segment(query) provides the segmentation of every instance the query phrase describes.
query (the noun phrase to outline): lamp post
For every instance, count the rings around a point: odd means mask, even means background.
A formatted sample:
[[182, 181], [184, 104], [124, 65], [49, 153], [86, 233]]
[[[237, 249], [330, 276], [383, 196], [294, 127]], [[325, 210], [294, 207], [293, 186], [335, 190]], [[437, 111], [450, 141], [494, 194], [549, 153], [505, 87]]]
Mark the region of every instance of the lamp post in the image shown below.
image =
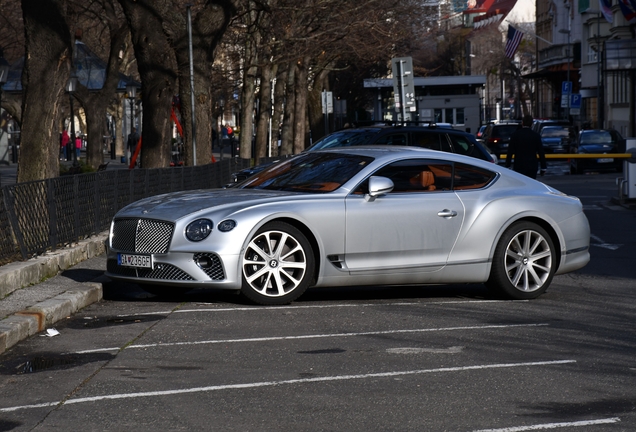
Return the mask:
[[73, 95], [77, 88], [78, 79], [74, 74], [67, 80], [66, 90], [69, 95], [70, 107], [70, 116], [71, 136], [68, 144], [67, 145], [67, 156], [73, 155], [73, 166], [77, 166], [78, 164], [76, 151], [75, 146], [75, 125], [74, 118]]
[[568, 87], [569, 91], [567, 95], [566, 118], [569, 122], [570, 114], [570, 107], [572, 90], [572, 86], [570, 80], [570, 53], [571, 47], [570, 43], [571, 33], [571, 25], [570, 4], [566, 2], [565, 6], [567, 10], [568, 16], [568, 30], [560, 29], [558, 33], [567, 34], [567, 76], [566, 80], [568, 83]]
[[[130, 129], [129, 135], [130, 133], [131, 135], [135, 126], [135, 105], [136, 91], [137, 87], [132, 83], [128, 83], [126, 86], [126, 90], [130, 105], [131, 112]], [[131, 148], [131, 153], [130, 158], [132, 158], [134, 154], [135, 148]], [[127, 151], [124, 151], [126, 156]], [[137, 143], [134, 143], [136, 147]]]
[[[8, 74], [10, 66], [6, 59], [4, 57], [3, 52], [0, 48], [0, 115], [2, 108], [1, 109], [3, 85], [4, 86], [8, 79]], [[13, 162], [17, 162], [16, 154], [16, 150], [14, 146], [13, 151]]]
[[[223, 150], [224, 144], [222, 132], [222, 128], [218, 131], [217, 135], [219, 144], [220, 157], [219, 155], [220, 160], [224, 159], [223, 158]], [[221, 113], [221, 127], [223, 126], [224, 122], [224, 116], [225, 100], [222, 96], [219, 100], [219, 105]]]
[[602, 58], [602, 54], [600, 38], [600, 30], [601, 12], [600, 9], [597, 13], [597, 32], [596, 36], [597, 42], [597, 129], [603, 129], [602, 104], [603, 104], [602, 93], [602, 72], [601, 68], [602, 64], [601, 60]]

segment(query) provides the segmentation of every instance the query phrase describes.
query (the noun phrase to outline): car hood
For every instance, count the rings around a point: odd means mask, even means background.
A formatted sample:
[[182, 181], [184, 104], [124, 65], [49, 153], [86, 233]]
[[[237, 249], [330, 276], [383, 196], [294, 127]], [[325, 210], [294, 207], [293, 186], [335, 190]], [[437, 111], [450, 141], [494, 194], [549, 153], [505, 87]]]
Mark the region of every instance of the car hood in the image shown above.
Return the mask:
[[125, 207], [116, 214], [115, 218], [130, 217], [140, 217], [174, 221], [190, 214], [215, 207], [228, 206], [247, 203], [253, 204], [258, 201], [273, 199], [278, 199], [283, 196], [298, 195], [298, 193], [266, 190], [240, 189], [213, 189], [211, 190], [197, 190], [165, 194], [143, 199]]
[[612, 144], [581, 144], [579, 147], [579, 151], [587, 153], [599, 153], [616, 152], [616, 145]]

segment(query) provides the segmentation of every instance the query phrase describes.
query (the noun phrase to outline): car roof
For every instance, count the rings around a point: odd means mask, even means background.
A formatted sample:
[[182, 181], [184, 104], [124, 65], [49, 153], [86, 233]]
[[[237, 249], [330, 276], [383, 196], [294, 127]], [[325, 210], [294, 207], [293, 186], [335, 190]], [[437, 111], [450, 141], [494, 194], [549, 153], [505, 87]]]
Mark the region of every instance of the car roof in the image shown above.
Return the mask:
[[469, 156], [448, 152], [413, 146], [374, 145], [362, 145], [360, 146], [337, 147], [321, 150], [317, 150], [311, 153], [322, 152], [352, 154], [372, 157], [376, 159], [389, 159], [400, 153], [405, 157], [413, 156], [416, 157], [422, 157], [434, 159], [445, 159], [450, 161], [470, 164], [496, 171], [496, 165], [491, 162]]

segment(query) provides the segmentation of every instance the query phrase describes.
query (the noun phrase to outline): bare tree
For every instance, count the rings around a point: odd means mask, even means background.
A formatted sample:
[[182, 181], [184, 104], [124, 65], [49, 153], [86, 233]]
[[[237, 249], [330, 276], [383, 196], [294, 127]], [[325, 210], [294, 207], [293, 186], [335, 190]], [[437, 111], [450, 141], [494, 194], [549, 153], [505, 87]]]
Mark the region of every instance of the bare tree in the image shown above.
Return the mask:
[[59, 168], [59, 138], [58, 121], [60, 113], [60, 99], [70, 73], [72, 49], [70, 32], [67, 23], [68, 4], [64, 1], [44, 0], [21, 0], [25, 33], [25, 59], [22, 79], [23, 93], [21, 141], [17, 181], [22, 182], [57, 177]]

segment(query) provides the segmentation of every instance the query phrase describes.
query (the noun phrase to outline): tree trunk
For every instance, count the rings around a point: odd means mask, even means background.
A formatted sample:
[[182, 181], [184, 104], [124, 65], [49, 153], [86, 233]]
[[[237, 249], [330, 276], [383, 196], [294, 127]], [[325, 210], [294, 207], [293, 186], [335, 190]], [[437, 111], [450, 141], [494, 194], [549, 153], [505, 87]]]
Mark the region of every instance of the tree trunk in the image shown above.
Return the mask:
[[177, 92], [177, 71], [175, 55], [163, 27], [164, 22], [163, 18], [170, 13], [174, 13], [171, 2], [147, 0], [118, 0], [123, 9], [129, 24], [135, 55], [142, 84], [142, 100], [144, 112], [143, 116], [141, 161], [144, 168], [168, 167], [171, 160], [171, 153], [172, 145], [171, 140], [172, 122], [170, 117], [173, 98]]
[[288, 64], [287, 78], [285, 86], [285, 99], [284, 118], [282, 130], [282, 139], [280, 151], [280, 155], [289, 155], [293, 154], [294, 134], [295, 95], [295, 77], [297, 68], [296, 63], [292, 61]]
[[324, 90], [329, 91], [328, 82], [327, 78], [329, 73], [329, 68], [324, 68], [316, 76], [308, 96], [308, 119], [309, 125], [314, 141], [326, 135], [324, 116], [322, 112], [322, 91]]
[[296, 76], [295, 85], [295, 90], [296, 96], [295, 100], [294, 131], [294, 139], [293, 150], [294, 154], [298, 154], [305, 150], [307, 139], [307, 105], [308, 83], [308, 70], [307, 66], [309, 62], [309, 58], [305, 58], [301, 64], [299, 64]]
[[260, 100], [255, 142], [256, 152], [255, 157], [257, 161], [269, 155], [268, 147], [272, 102], [271, 92], [272, 86], [272, 76], [275, 75], [275, 65], [268, 63], [261, 67], [259, 99]]
[[46, 0], [22, 0], [23, 19], [25, 31], [25, 60], [22, 78], [23, 91], [22, 120], [19, 161], [17, 177], [18, 182], [46, 179], [59, 176], [59, 130], [58, 126], [60, 102], [71, 67], [71, 36], [66, 21], [66, 3], [62, 1]]
[[273, 128], [271, 139], [272, 156], [279, 156], [280, 154], [279, 141], [281, 137], [281, 128], [283, 121], [284, 106], [285, 84], [287, 71], [285, 65], [280, 65], [278, 69], [279, 71], [277, 75], [276, 82], [274, 89], [274, 111], [272, 121], [272, 130]]

